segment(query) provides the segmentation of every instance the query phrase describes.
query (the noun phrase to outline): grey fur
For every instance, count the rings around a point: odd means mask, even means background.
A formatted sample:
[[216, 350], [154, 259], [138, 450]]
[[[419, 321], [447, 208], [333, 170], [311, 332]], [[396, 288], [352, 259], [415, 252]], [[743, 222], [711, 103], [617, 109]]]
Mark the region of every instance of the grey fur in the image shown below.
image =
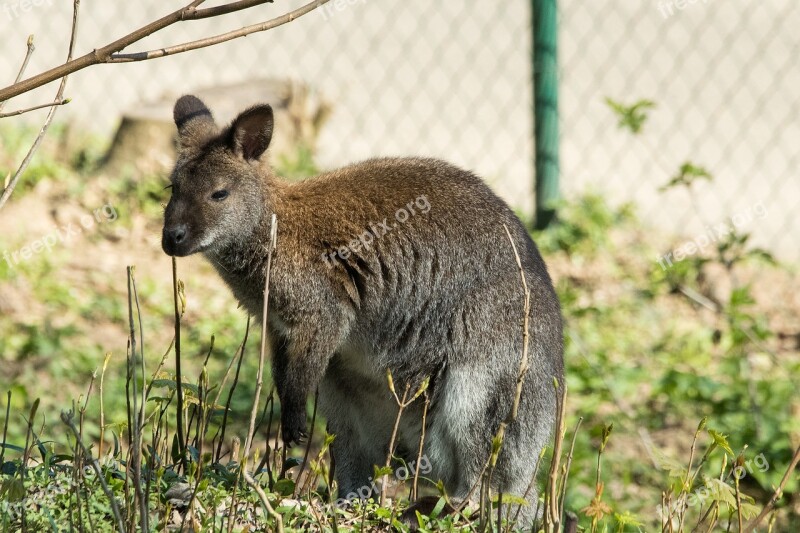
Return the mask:
[[[272, 115], [261, 105], [244, 112], [229, 128], [218, 129], [194, 97], [183, 97], [176, 105], [176, 123], [181, 124], [181, 153], [172, 176], [173, 194], [165, 214], [163, 249], [172, 256], [203, 252], [250, 313], [260, 317], [271, 213], [278, 214], [278, 236], [270, 287], [269, 326], [273, 355], [273, 373], [281, 400], [283, 437], [288, 444], [302, 439], [306, 429], [306, 399], [319, 387], [321, 408], [336, 439], [333, 445], [340, 498], [372, 484], [373, 464], [384, 464], [397, 407], [386, 385], [386, 370], [390, 369], [400, 392], [408, 382], [414, 390], [427, 376], [432, 378], [425, 451], [433, 470], [428, 477], [441, 479], [454, 499], [464, 498], [489, 455], [492, 438], [511, 408], [522, 349], [523, 298], [518, 269], [503, 227], [507, 225], [518, 248], [531, 294], [529, 369], [524, 386], [517, 420], [509, 427], [493, 481], [493, 490], [521, 495], [528, 485], [538, 456], [553, 430], [556, 401], [553, 378], [563, 381], [562, 326], [559, 304], [543, 260], [520, 220], [477, 176], [439, 160], [418, 158], [373, 159], [290, 185], [275, 178], [261, 155], [272, 133]], [[420, 435], [422, 404], [420, 399], [407, 410], [401, 422], [397, 453], [414, 460]], [[352, 245], [367, 230], [374, 235], [368, 247]], [[398, 208], [417, 210], [402, 223], [395, 218]], [[222, 201], [210, 199], [211, 193], [223, 188], [230, 194]], [[430, 208], [424, 214], [415, 200], [424, 197]], [[531, 520], [530, 508], [522, 513], [525, 524]], [[383, 221], [390, 231], [378, 236]], [[177, 227], [186, 230], [176, 243]]]

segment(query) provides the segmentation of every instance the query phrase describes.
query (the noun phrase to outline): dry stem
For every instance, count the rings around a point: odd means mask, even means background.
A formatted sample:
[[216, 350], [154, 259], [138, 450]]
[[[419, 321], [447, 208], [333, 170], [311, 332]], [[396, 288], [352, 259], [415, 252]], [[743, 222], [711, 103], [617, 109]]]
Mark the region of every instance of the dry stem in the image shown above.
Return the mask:
[[263, 299], [262, 320], [262, 330], [260, 351], [256, 385], [248, 432], [244, 447], [243, 460], [248, 458], [255, 430], [255, 425], [261, 391], [263, 384], [263, 370], [265, 357], [267, 338], [267, 320], [268, 310], [269, 288], [272, 258], [273, 251], [276, 247], [277, 233], [277, 218], [274, 213], [271, 219], [269, 248], [267, 252], [267, 260], [265, 276], [265, 283]]
[[[34, 142], [17, 170], [8, 182], [0, 196], [0, 210], [4, 206], [13, 192], [21, 176], [30, 163], [51, 124], [56, 111], [59, 106], [53, 105], [50, 109], [46, 118]], [[67, 57], [67, 64], [71, 62], [77, 35], [79, 15], [80, 0], [74, 0], [73, 19], [70, 40]], [[54, 100], [56, 102], [62, 101], [67, 79], [68, 71], [63, 74], [55, 76], [39, 85], [61, 78], [61, 82]], [[20, 76], [28, 61], [33, 50], [32, 37], [28, 38], [28, 53], [20, 71]], [[0, 96], [0, 103], [4, 103], [9, 97]], [[26, 82], [17, 82], [9, 88], [13, 88]], [[16, 93], [27, 92], [29, 89]], [[7, 90], [0, 90], [0, 94]]]

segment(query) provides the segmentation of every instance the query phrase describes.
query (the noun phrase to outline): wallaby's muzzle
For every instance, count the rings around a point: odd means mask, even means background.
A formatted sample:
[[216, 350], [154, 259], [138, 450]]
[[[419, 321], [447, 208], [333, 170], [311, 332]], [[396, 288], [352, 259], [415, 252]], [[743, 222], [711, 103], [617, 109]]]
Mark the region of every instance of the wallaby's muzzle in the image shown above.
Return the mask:
[[186, 224], [178, 224], [168, 228], [165, 225], [162, 236], [162, 247], [165, 253], [171, 256], [175, 256], [182, 257], [193, 253], [190, 247], [190, 237], [188, 228]]

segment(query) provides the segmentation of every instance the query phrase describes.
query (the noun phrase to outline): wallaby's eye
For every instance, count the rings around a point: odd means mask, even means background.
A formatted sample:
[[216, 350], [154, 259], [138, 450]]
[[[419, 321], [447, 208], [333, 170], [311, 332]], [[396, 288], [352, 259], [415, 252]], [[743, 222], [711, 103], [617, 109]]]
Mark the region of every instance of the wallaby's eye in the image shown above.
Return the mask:
[[210, 197], [214, 200], [219, 201], [223, 200], [228, 197], [229, 194], [228, 191], [223, 189], [224, 190], [219, 190], [214, 192]]

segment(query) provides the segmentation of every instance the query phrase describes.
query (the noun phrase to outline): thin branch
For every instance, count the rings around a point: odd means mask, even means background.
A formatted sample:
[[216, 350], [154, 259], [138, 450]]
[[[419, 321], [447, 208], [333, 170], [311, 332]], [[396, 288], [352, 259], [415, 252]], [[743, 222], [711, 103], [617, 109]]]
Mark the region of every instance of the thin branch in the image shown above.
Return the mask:
[[[21, 79], [29, 63], [30, 59], [32, 55], [35, 50], [34, 41], [34, 35], [30, 34], [27, 40], [27, 48], [25, 57], [18, 73], [15, 79], [14, 84], [18, 83]], [[4, 108], [6, 101], [0, 101], [0, 112]]]
[[519, 254], [508, 227], [504, 223], [504, 228], [512, 248], [518, 268], [520, 276], [522, 290], [524, 298], [524, 305], [523, 310], [524, 314], [522, 323], [523, 327], [522, 339], [523, 343], [522, 354], [516, 382], [515, 395], [511, 410], [506, 419], [501, 425], [504, 431], [506, 426], [516, 420], [521, 397], [522, 389], [527, 372], [529, 368], [529, 357], [528, 353], [529, 335], [530, 295], [530, 290], [527, 283]]
[[[121, 61], [112, 59], [112, 55], [116, 54], [131, 45], [167, 27], [183, 21], [196, 20], [216, 15], [239, 11], [271, 1], [269, 0], [242, 0], [225, 5], [201, 10], [195, 9], [203, 0], [195, 0], [188, 5], [138, 29], [104, 46], [73, 60], [71, 57], [63, 64], [0, 90], [0, 101], [4, 101], [37, 88], [58, 79], [93, 65]], [[316, 0], [281, 17], [261, 24], [261, 29], [253, 29], [243, 28], [229, 37], [204, 45], [208, 46], [258, 31], [263, 31], [291, 21], [328, 2], [330, 0]], [[203, 46], [196, 46], [188, 49], [195, 49]], [[139, 60], [151, 58], [143, 57]]]
[[413, 483], [411, 499], [412, 501], [416, 501], [418, 497], [418, 489], [419, 465], [422, 459], [425, 436], [425, 431], [427, 420], [427, 414], [430, 403], [430, 398], [426, 390], [424, 394], [425, 399], [423, 407], [421, 429], [421, 433], [419, 442], [417, 459]]
[[290, 22], [328, 2], [330, 0], [317, 0], [279, 17], [260, 23], [251, 25], [235, 30], [214, 36], [169, 47], [142, 52], [123, 54], [112, 54], [104, 63], [118, 63], [133, 62], [153, 59], [190, 51], [215, 45], [254, 33], [266, 31]]
[[0, 113], [0, 119], [19, 115], [36, 110], [51, 107], [63, 105], [70, 103], [71, 99], [67, 98], [66, 99], [56, 100], [56, 101], [44, 104], [40, 104], [35, 106], [14, 111], [7, 113]]
[[283, 527], [282, 516], [276, 512], [269, 502], [268, 498], [258, 483], [254, 480], [252, 476], [243, 469], [244, 478], [247, 484], [254, 490], [255, 490], [262, 504], [265, 508], [270, 516], [276, 521], [276, 529], [277, 533], [283, 533], [284, 531]]
[[748, 533], [754, 531], [758, 525], [774, 508], [778, 500], [781, 498], [783, 490], [789, 478], [796, 468], [800, 459], [800, 446], [798, 446], [786, 471], [779, 485], [776, 489], [773, 495], [757, 517], [753, 521], [749, 523], [744, 531]]
[[[313, 441], [314, 431], [318, 409], [319, 389], [317, 389], [315, 394], [314, 405], [310, 427], [309, 435], [305, 449], [303, 459], [296, 477], [297, 482], [296, 483], [292, 495], [293, 499], [297, 496], [300, 485], [299, 483], [304, 472], [307, 464], [311, 446]], [[269, 434], [269, 426], [268, 428], [267, 434]]]
[[[411, 402], [406, 402], [410, 388], [410, 383], [406, 383], [406, 387], [401, 400], [399, 399], [393, 387], [391, 379], [391, 373], [387, 370], [387, 376], [389, 377], [391, 390], [398, 405], [398, 413], [395, 420], [389, 444], [385, 466], [385, 470], [389, 470], [391, 465], [391, 460], [394, 454], [394, 448], [401, 418], [404, 410]], [[389, 473], [385, 473], [381, 478], [380, 503], [380, 507], [385, 507], [386, 492], [388, 485], [387, 479]]]
[[183, 469], [186, 474], [186, 441], [184, 431], [183, 413], [184, 405], [182, 379], [181, 356], [181, 319], [182, 315], [185, 310], [185, 303], [182, 284], [177, 276], [177, 261], [173, 255], [172, 262], [173, 298], [174, 308], [174, 337], [176, 384], [177, 405], [176, 420], [176, 426], [180, 456], [179, 464]]
[[[74, 0], [74, 10], [72, 31], [68, 55], [65, 63], [22, 81], [17, 80], [14, 84], [0, 90], [0, 110], [4, 102], [14, 97], [40, 87], [61, 77], [61, 84], [54, 102], [62, 101], [64, 89], [68, 75], [93, 65], [104, 63], [114, 63], [147, 60], [206, 47], [251, 34], [268, 30], [290, 22], [328, 2], [330, 0], [316, 0], [284, 15], [262, 23], [248, 26], [235, 31], [159, 50], [130, 54], [116, 54], [124, 49], [148, 36], [176, 23], [189, 20], [198, 20], [243, 10], [262, 4], [268, 3], [273, 0], [239, 0], [220, 6], [199, 10], [195, 8], [205, 0], [195, 0], [185, 7], [169, 14], [101, 48], [73, 60], [73, 55], [77, 26], [80, 0]], [[8, 182], [0, 197], [0, 210], [5, 205], [16, 186], [20, 177], [31, 161], [49, 127], [58, 106], [53, 105], [37, 137], [20, 166]], [[32, 38], [29, 38], [29, 51], [17, 78], [21, 77], [33, 50]]]
[[[0, 210], [4, 206], [13, 192], [22, 174], [28, 166], [41, 143], [48, 129], [59, 106], [53, 105], [50, 110], [40, 131], [34, 142], [19, 167], [4, 189], [0, 198]], [[80, 0], [74, 0], [73, 7], [73, 16], [71, 34], [67, 57], [67, 64], [71, 61], [73, 54], [77, 35], [79, 16]], [[68, 71], [61, 77], [61, 81], [54, 102], [63, 100], [63, 96], [67, 80]], [[32, 38], [29, 38], [29, 55], [32, 51]], [[0, 103], [8, 99], [0, 96]], [[20, 84], [15, 83], [12, 87], [15, 87]], [[30, 58], [26, 56], [26, 62]]]
[[194, 11], [189, 20], [198, 20], [222, 15], [246, 9], [266, 3], [273, 3], [273, 0], [241, 0], [223, 5]]
[[3, 426], [3, 431], [2, 442], [0, 442], [0, 466], [4, 465], [4, 458], [7, 441], [7, 436], [9, 420], [11, 400], [12, 396], [12, 392], [9, 390], [7, 393], [7, 399], [6, 414]]
[[566, 523], [566, 517], [564, 511], [570, 468], [572, 463], [574, 453], [574, 449], [577, 435], [583, 420], [583, 417], [579, 417], [574, 430], [571, 441], [569, 453], [568, 453], [562, 479], [559, 498], [560, 504], [559, 515], [564, 523]]
[[61, 413], [61, 420], [71, 431], [75, 437], [80, 448], [85, 456], [89, 461], [106, 496], [109, 500], [113, 515], [116, 519], [118, 529], [120, 533], [124, 533], [125, 529], [121, 514], [115, 497], [109, 487], [101, 470], [98, 461], [91, 454], [80, 437], [80, 433], [74, 424], [72, 411], [66, 411]]
[[[246, 327], [243, 340], [238, 351], [238, 361], [236, 370], [234, 376], [232, 385], [228, 393], [227, 399], [223, 413], [223, 418], [220, 430], [220, 437], [217, 448], [215, 461], [219, 462], [222, 452], [222, 447], [224, 443], [228, 417], [231, 409], [232, 396], [238, 385], [239, 377], [243, 359], [243, 355], [246, 348], [247, 342], [249, 336], [250, 322], [250, 316], [248, 313]], [[221, 385], [220, 391], [223, 389]], [[218, 402], [215, 399], [215, 404]]]
[[263, 383], [263, 371], [266, 348], [267, 330], [267, 323], [269, 288], [273, 252], [276, 247], [278, 218], [273, 214], [271, 219], [269, 248], [267, 254], [267, 261], [265, 275], [265, 286], [263, 296], [262, 321], [261, 343], [255, 391], [251, 413], [250, 422], [244, 449], [242, 460], [246, 461], [249, 455], [255, 430], [255, 424], [258, 408], [261, 390]]
[[[555, 430], [556, 432], [550, 470], [548, 478], [548, 486], [550, 494], [545, 493], [544, 525], [545, 531], [560, 531], [562, 517], [560, 513], [558, 479], [558, 471], [561, 457], [565, 428], [565, 406], [567, 394], [567, 385], [565, 381], [563, 384], [559, 384], [557, 403], [557, 408]], [[599, 455], [598, 458], [598, 482], [596, 486], [599, 484]]]

